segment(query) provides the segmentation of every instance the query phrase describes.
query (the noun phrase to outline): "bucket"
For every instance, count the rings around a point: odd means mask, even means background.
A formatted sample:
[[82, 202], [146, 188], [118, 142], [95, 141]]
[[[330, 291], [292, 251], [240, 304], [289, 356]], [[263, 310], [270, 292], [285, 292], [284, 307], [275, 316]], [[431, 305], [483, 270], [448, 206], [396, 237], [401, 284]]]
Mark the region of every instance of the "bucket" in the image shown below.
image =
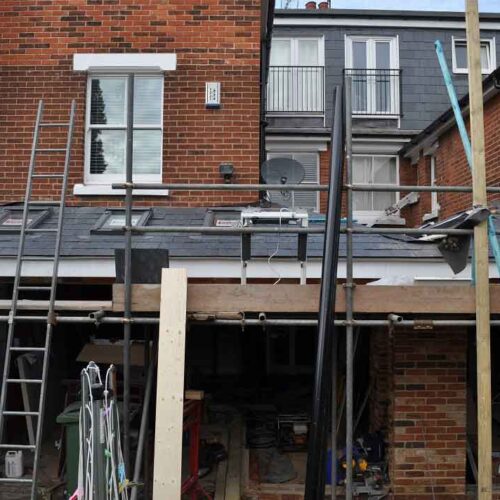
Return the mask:
[[8, 478], [20, 478], [24, 475], [23, 466], [23, 451], [8, 451], [5, 456], [5, 476]]

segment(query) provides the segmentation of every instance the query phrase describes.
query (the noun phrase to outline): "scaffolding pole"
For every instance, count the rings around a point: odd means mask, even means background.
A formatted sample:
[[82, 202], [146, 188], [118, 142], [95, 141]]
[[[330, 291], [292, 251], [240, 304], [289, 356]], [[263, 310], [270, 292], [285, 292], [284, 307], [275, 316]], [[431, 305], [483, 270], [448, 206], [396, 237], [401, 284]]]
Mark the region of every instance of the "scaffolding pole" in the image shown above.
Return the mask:
[[[352, 319], [351, 323], [353, 327], [387, 327], [393, 325], [427, 331], [437, 328], [454, 326], [467, 327], [476, 327], [476, 320], [456, 319], [443, 320], [421, 319], [406, 320], [398, 316], [398, 322], [391, 319]], [[288, 318], [272, 318], [263, 320], [255, 318], [247, 318], [242, 316], [241, 319], [214, 319], [210, 318], [204, 319], [193, 317], [188, 314], [188, 321], [197, 324], [221, 326], [238, 326], [242, 327], [251, 326], [293, 326], [314, 327], [318, 325], [318, 319]], [[102, 317], [98, 322], [88, 316], [55, 316], [54, 322], [61, 324], [93, 324], [97, 326], [104, 324], [122, 325], [126, 322], [138, 325], [159, 325], [159, 317], [130, 317], [127, 321], [121, 316]], [[47, 321], [45, 316], [16, 316], [12, 319], [18, 322], [37, 323]], [[335, 327], [344, 327], [349, 323], [342, 318], [333, 321]], [[490, 320], [490, 326], [500, 326], [500, 320]], [[8, 322], [9, 316], [0, 316], [0, 322]]]
[[[477, 381], [478, 458], [478, 479], [477, 490], [478, 500], [492, 499], [492, 434], [490, 323], [489, 270], [488, 239], [488, 222], [484, 221], [474, 227], [474, 238], [476, 317]], [[472, 148], [472, 171], [473, 205], [477, 207], [487, 207], [483, 103], [483, 89], [481, 71], [480, 36], [478, 0], [466, 0], [466, 22], [468, 65], [471, 140]]]
[[123, 441], [124, 461], [127, 474], [130, 469], [130, 356], [131, 324], [129, 320], [131, 315], [131, 270], [132, 262], [131, 258], [132, 238], [132, 215], [133, 193], [132, 183], [133, 179], [133, 135], [134, 113], [134, 74], [129, 74], [127, 82], [127, 126], [126, 149], [126, 184], [125, 207], [125, 237], [124, 260], [124, 320], [123, 357]]
[[341, 210], [341, 196], [342, 192], [344, 128], [343, 123], [343, 92], [342, 87], [336, 87], [334, 95], [334, 107], [331, 146], [331, 162], [326, 229], [323, 247], [323, 261], [320, 297], [317, 348], [314, 383], [311, 422], [309, 436], [305, 486], [305, 500], [323, 500], [325, 496], [325, 487], [327, 439], [331, 406], [331, 395], [332, 337], [336, 334], [333, 321], [335, 312], [337, 269], [339, 249]]
[[346, 222], [346, 280], [344, 284], [345, 289], [346, 313], [346, 397], [346, 468], [345, 499], [351, 500], [353, 495], [353, 467], [352, 462], [353, 452], [352, 448], [353, 440], [353, 415], [354, 399], [353, 378], [354, 374], [353, 365], [353, 335], [354, 331], [352, 323], [353, 315], [353, 294], [354, 290], [353, 267], [353, 193], [351, 187], [353, 178], [352, 169], [352, 80], [351, 76], [346, 76], [345, 85], [345, 111], [346, 129], [345, 162], [347, 187], [346, 198], [347, 217]]
[[[283, 184], [236, 184], [170, 183], [162, 184], [136, 183], [132, 182], [130, 186], [134, 189], [188, 191], [278, 191], [283, 191]], [[472, 192], [472, 186], [428, 186], [406, 185], [382, 184], [376, 185], [366, 184], [343, 185], [343, 190], [351, 189], [355, 191], [398, 192], [450, 192], [463, 193]], [[327, 192], [330, 186], [323, 184], [287, 184], [285, 188], [289, 191], [308, 192]], [[130, 185], [127, 183], [115, 183], [111, 185], [113, 189], [125, 189]], [[500, 193], [500, 187], [494, 186], [488, 186], [487, 191], [493, 193]]]

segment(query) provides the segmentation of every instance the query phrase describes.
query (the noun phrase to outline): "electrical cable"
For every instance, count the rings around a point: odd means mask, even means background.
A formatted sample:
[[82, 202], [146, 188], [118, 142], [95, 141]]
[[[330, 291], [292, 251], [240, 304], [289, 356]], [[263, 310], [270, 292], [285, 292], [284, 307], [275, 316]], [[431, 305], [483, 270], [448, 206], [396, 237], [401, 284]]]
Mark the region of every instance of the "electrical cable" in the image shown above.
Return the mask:
[[271, 260], [279, 253], [280, 247], [280, 242], [282, 222], [282, 212], [284, 211], [288, 212], [289, 210], [289, 209], [284, 207], [280, 209], [279, 214], [279, 228], [277, 244], [276, 249], [269, 257], [267, 262], [272, 271], [278, 276], [278, 279], [272, 285], [276, 285], [281, 281], [282, 277], [280, 272], [271, 264]]

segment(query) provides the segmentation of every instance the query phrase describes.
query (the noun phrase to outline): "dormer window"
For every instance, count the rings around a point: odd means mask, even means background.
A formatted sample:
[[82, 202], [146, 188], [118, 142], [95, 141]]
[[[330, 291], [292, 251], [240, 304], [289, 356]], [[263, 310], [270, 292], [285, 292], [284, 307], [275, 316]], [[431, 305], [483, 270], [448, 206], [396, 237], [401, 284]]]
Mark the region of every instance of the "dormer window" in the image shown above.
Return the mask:
[[[468, 74], [468, 69], [467, 42], [465, 39], [460, 39], [452, 38], [452, 54], [453, 72], [459, 74]], [[480, 43], [481, 69], [483, 74], [489, 74], [496, 69], [496, 60], [495, 39], [482, 39]]]
[[346, 64], [345, 75], [350, 78], [352, 89], [352, 104], [353, 116], [363, 116], [377, 118], [385, 117], [396, 118], [400, 115], [400, 75], [397, 37], [381, 37], [347, 36], [346, 41]]
[[270, 62], [267, 97], [267, 113], [282, 113], [295, 114], [303, 116], [312, 115], [322, 115], [324, 111], [324, 41], [322, 37], [299, 37], [295, 38], [273, 37], [271, 45]]

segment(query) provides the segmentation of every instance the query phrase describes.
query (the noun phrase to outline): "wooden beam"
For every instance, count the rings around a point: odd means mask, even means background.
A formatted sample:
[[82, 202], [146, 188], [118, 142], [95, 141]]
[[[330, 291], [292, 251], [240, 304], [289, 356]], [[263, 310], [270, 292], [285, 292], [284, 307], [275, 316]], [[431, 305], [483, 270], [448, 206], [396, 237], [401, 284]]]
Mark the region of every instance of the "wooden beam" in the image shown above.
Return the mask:
[[[478, 428], [478, 488], [477, 499], [482, 500], [492, 499], [492, 424], [491, 401], [491, 360], [490, 337], [490, 301], [487, 220], [474, 227], [474, 249], [476, 282], [475, 287], [476, 322]], [[466, 0], [466, 20], [468, 67], [472, 160], [473, 205], [487, 207], [483, 102], [483, 97], [478, 0]]]
[[225, 500], [241, 500], [241, 457], [243, 424], [242, 419], [239, 415], [230, 423], [229, 432], [229, 446], [227, 462], [228, 462], [227, 468]]
[[[319, 285], [292, 285], [288, 284], [278, 285], [256, 284], [243, 285], [227, 284], [189, 284], [187, 295], [187, 313], [223, 314], [229, 312], [304, 313], [317, 313], [319, 305]], [[475, 296], [474, 289], [468, 285], [392, 286], [357, 285], [354, 300], [354, 311], [358, 313], [437, 314], [475, 314]], [[132, 310], [136, 312], [158, 312], [160, 304], [160, 285], [133, 285], [132, 294]], [[123, 312], [123, 285], [118, 284], [113, 286], [113, 312]], [[493, 313], [500, 314], [500, 285], [491, 285], [491, 308]], [[344, 294], [338, 290], [337, 295], [336, 311], [340, 313], [345, 312]]]
[[155, 441], [153, 499], [179, 499], [181, 490], [182, 444], [184, 387], [185, 343], [186, 310], [187, 288], [187, 273], [185, 269], [162, 269], [160, 320], [158, 350]]

